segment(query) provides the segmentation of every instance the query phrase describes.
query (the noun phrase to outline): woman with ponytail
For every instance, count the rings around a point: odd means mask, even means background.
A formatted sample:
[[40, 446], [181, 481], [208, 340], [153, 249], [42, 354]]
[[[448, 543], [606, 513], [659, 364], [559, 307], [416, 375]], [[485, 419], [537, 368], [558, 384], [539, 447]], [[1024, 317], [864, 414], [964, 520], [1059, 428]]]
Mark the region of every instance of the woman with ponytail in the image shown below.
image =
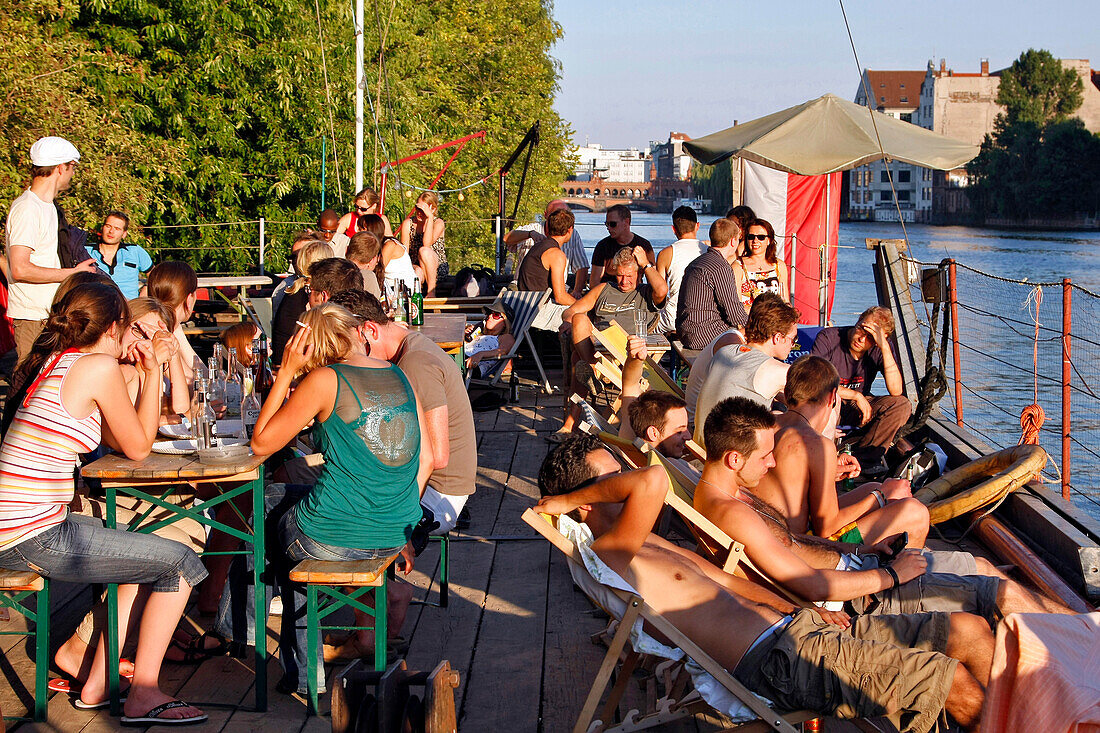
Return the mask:
[[[207, 575], [196, 553], [179, 543], [150, 535], [107, 529], [99, 519], [69, 513], [74, 493], [73, 473], [80, 453], [90, 452], [103, 442], [132, 459], [141, 460], [149, 454], [158, 427], [162, 386], [162, 364], [170, 350], [163, 345], [172, 336], [164, 331], [123, 346], [123, 337], [131, 324], [126, 300], [116, 287], [91, 282], [74, 287], [52, 308], [43, 330], [17, 371], [28, 383], [0, 449], [0, 567], [32, 571], [51, 578], [92, 583], [119, 583], [119, 635], [129, 628], [131, 615], [140, 617], [134, 676], [125, 702], [123, 722], [201, 722], [207, 718], [198, 709], [174, 700], [159, 689], [158, 677], [164, 654], [194, 585]], [[77, 707], [98, 708], [107, 703], [105, 640], [100, 634], [90, 674], [81, 691]], [[118, 359], [124, 356], [138, 365], [142, 376], [136, 407], [130, 400]]]

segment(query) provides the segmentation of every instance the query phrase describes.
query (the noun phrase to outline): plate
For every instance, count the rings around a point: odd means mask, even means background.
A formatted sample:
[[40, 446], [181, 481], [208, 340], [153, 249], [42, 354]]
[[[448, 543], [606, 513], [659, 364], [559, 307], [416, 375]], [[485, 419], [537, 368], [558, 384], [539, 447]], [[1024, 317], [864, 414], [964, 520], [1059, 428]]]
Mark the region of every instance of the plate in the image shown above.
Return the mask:
[[[155, 453], [171, 455], [187, 455], [196, 453], [198, 449], [195, 439], [181, 439], [183, 440], [161, 441], [154, 442], [151, 449]], [[220, 447], [242, 446], [246, 445], [246, 441], [236, 438], [225, 438], [220, 441]]]
[[[189, 419], [185, 417], [182, 422], [178, 424], [164, 425], [160, 426], [159, 431], [161, 435], [177, 440], [184, 440], [191, 439], [191, 432]], [[243, 422], [239, 419], [227, 419], [217, 421], [217, 428], [219, 435], [230, 436], [234, 436], [239, 434], [243, 428]]]
[[167, 424], [159, 427], [160, 434], [166, 437], [176, 439], [189, 439], [191, 435], [190, 423], [188, 418], [184, 417], [181, 423], [175, 424]]

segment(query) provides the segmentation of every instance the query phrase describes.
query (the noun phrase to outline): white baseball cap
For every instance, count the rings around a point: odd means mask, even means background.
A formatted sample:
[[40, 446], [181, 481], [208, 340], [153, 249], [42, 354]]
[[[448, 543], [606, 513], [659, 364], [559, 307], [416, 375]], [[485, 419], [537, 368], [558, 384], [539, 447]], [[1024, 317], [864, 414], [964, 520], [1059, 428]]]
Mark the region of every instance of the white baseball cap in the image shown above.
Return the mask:
[[40, 167], [52, 166], [64, 163], [79, 161], [80, 155], [75, 146], [70, 142], [61, 137], [52, 136], [39, 139], [30, 147], [30, 156], [32, 165]]

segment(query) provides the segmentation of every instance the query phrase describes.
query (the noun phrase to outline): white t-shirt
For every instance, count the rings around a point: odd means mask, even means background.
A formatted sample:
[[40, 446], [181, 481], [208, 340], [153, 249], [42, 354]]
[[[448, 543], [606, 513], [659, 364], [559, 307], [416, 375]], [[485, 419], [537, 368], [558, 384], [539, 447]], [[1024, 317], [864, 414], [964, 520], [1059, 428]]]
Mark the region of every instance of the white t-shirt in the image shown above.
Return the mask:
[[708, 249], [708, 245], [695, 238], [679, 239], [669, 246], [672, 248], [672, 259], [666, 279], [668, 290], [661, 312], [657, 327], [659, 333], [667, 333], [675, 330], [676, 324], [677, 303], [680, 284], [683, 278], [683, 274], [688, 265]]
[[[6, 224], [7, 248], [10, 263], [10, 253], [13, 246], [25, 246], [31, 249], [30, 263], [47, 268], [62, 269], [58, 253], [58, 222], [57, 211], [53, 203], [44, 201], [28, 189], [12, 203]], [[11, 282], [9, 288], [8, 316], [14, 319], [39, 321], [46, 319], [55, 293], [60, 283], [29, 283]]]

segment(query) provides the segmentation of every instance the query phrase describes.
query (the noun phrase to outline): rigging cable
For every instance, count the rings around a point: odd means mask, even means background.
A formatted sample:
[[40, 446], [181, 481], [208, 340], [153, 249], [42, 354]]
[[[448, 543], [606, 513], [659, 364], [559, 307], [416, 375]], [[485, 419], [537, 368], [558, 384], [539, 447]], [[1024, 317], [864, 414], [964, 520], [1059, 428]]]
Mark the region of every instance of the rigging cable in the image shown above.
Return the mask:
[[[392, 2], [385, 28], [383, 29], [378, 0], [374, 0], [375, 17], [380, 39], [379, 56], [379, 82], [384, 92], [384, 101], [389, 113], [389, 122], [391, 142], [394, 158], [398, 155], [397, 139], [394, 120], [397, 118], [393, 108], [393, 97], [390, 87], [388, 69], [385, 58], [385, 48], [396, 5], [396, 0]], [[392, 171], [398, 185], [401, 186], [401, 173], [399, 167], [394, 167]]]
[[1040, 325], [1039, 320], [1039, 311], [1043, 297], [1042, 287], [1036, 285], [1029, 295], [1026, 302], [1029, 312], [1034, 305], [1034, 315], [1035, 333], [1033, 341], [1033, 368], [1034, 402], [1024, 407], [1020, 415], [1021, 435], [1019, 444], [1025, 444], [1038, 445], [1040, 431], [1045, 420], [1045, 414], [1042, 407], [1038, 403], [1038, 349]]
[[[343, 201], [342, 187], [333, 113], [333, 106], [327, 68], [327, 64], [319, 1], [315, 0], [315, 8], [318, 28], [319, 44], [321, 53], [323, 74], [330, 130], [333, 142], [333, 153], [339, 199]], [[360, 33], [363, 29], [358, 29]]]

